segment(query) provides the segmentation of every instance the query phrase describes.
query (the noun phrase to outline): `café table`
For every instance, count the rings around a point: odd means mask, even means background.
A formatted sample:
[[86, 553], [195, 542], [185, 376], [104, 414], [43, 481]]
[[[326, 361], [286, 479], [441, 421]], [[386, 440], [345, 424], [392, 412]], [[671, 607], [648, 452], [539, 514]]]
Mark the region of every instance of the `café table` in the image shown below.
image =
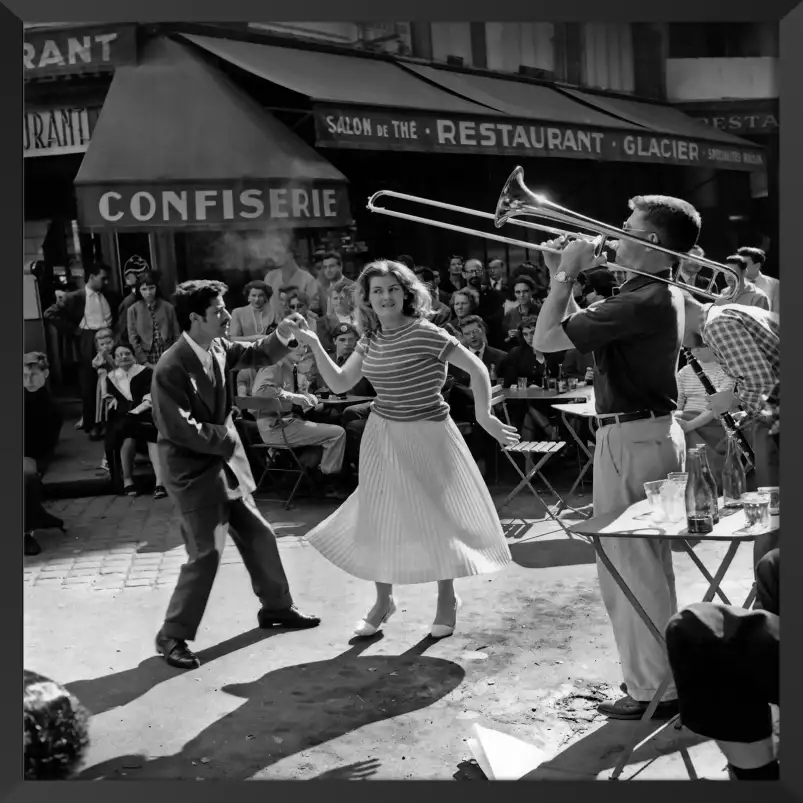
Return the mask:
[[586, 459], [570, 491], [569, 496], [573, 494], [585, 475], [593, 464], [593, 453], [573, 427], [569, 417], [573, 416], [588, 420], [593, 431], [595, 430], [594, 423], [596, 416], [595, 402], [591, 399], [576, 403], [569, 403], [551, 404], [552, 408], [560, 412], [564, 425]]
[[343, 397], [331, 396], [327, 398], [319, 398], [319, 402], [327, 406], [338, 406], [345, 407], [374, 400], [374, 397], [369, 397], [353, 395], [347, 395]]
[[[709, 534], [689, 534], [685, 518], [678, 522], [653, 522], [649, 501], [645, 499], [617, 512], [601, 515], [570, 525], [572, 533], [589, 540], [599, 558], [638, 615], [661, 646], [666, 647], [663, 629], [667, 623], [655, 624], [649, 616], [609, 558], [602, 543], [607, 538], [641, 538], [651, 540], [666, 540], [679, 542], [709, 584], [702, 601], [711, 602], [716, 594], [726, 606], [732, 604], [720, 587], [740, 546], [753, 541], [759, 536], [780, 529], [780, 516], [772, 516], [768, 528], [760, 531], [748, 530], [744, 511], [740, 508], [724, 509], [720, 498], [720, 520]], [[727, 543], [729, 548], [713, 576], [695, 553], [690, 542], [704, 541]], [[648, 736], [633, 743], [623, 751], [611, 775], [611, 780], [618, 780], [633, 753], [679, 720], [675, 717], [659, 727]], [[672, 681], [671, 673], [662, 683], [642, 718], [642, 722], [649, 722], [658, 704]], [[696, 779], [696, 773], [685, 748], [680, 751], [690, 779]], [[752, 597], [751, 593], [742, 607], [747, 607]]]

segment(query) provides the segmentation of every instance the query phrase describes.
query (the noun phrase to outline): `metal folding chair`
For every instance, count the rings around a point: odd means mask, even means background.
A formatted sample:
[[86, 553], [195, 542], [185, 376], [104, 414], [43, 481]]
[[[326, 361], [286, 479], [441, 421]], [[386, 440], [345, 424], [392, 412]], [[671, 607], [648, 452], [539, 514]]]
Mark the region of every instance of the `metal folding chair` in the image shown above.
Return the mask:
[[[262, 441], [259, 433], [241, 423], [239, 429], [246, 450], [262, 471], [256, 483], [258, 491], [265, 479], [275, 474], [296, 475], [296, 480], [291, 492], [284, 504], [285, 509], [289, 510], [302, 482], [306, 480], [310, 487], [314, 489], [314, 483], [306, 467], [299, 457], [297, 449], [288, 442], [284, 429], [277, 430], [282, 433], [282, 443], [269, 446]], [[248, 410], [256, 412], [281, 414], [281, 402], [277, 399], [258, 397], [235, 397], [235, 405], [242, 410]], [[290, 456], [291, 462], [290, 467], [281, 467], [276, 460], [276, 454], [284, 454]]]
[[[532, 483], [533, 478], [538, 477], [558, 500], [558, 513], [569, 506], [562, 497], [554, 488], [542, 472], [547, 463], [565, 447], [566, 443], [562, 441], [555, 442], [551, 441], [541, 442], [521, 441], [512, 447], [502, 447], [502, 451], [522, 480], [497, 508], [497, 514], [501, 512], [522, 490], [526, 486], [545, 509], [548, 515], [562, 527], [564, 526], [557, 516], [543, 500]], [[492, 389], [491, 409], [501, 408], [506, 422], [510, 425], [510, 419], [502, 387], [496, 387]], [[538, 458], [529, 470], [522, 470], [513, 457], [518, 454], [533, 459]]]

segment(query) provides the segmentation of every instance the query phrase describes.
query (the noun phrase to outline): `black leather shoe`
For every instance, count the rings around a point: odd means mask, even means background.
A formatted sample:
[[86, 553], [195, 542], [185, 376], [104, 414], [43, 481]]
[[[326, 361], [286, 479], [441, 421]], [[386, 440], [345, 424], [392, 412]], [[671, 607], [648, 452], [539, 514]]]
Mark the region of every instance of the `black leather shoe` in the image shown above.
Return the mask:
[[258, 612], [258, 624], [260, 628], [267, 629], [276, 626], [294, 629], [301, 629], [317, 627], [321, 621], [319, 617], [301, 613], [295, 605], [282, 610], [270, 611], [263, 609]]
[[34, 556], [41, 553], [41, 547], [34, 537], [32, 533], [24, 533], [24, 556]]
[[[649, 702], [636, 701], [628, 695], [612, 703], [608, 702], [600, 704], [597, 710], [604, 715], [612, 719], [623, 720], [640, 720], [649, 706]], [[678, 700], [660, 701], [651, 719], [670, 719], [679, 713]]]
[[201, 666], [200, 659], [188, 647], [185, 641], [165, 636], [160, 633], [156, 637], [156, 649], [165, 659], [168, 664], [176, 668], [185, 670], [197, 668]]

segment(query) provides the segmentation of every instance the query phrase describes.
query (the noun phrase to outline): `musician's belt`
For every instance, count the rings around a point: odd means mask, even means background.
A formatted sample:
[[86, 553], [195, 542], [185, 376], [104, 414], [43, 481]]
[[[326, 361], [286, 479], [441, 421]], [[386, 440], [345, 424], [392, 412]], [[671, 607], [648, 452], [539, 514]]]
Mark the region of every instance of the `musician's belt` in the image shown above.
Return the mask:
[[620, 424], [653, 418], [655, 419], [666, 417], [670, 413], [664, 413], [646, 410], [627, 413], [611, 414], [601, 415], [596, 417], [597, 426], [604, 426], [616, 424]]

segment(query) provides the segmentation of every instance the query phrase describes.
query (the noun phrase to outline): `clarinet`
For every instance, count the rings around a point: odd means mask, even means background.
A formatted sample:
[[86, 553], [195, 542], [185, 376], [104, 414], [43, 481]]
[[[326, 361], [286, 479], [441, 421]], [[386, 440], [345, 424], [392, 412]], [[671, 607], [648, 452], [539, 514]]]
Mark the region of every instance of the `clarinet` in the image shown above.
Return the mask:
[[[732, 415], [727, 412], [722, 414], [720, 418], [726, 431], [734, 437], [738, 448], [747, 465], [748, 471], [754, 467], [755, 461], [753, 451], [745, 436], [736, 423]], [[686, 347], [681, 347], [687, 362], [698, 377], [707, 395], [712, 396], [717, 392], [715, 387], [690, 349]]]

